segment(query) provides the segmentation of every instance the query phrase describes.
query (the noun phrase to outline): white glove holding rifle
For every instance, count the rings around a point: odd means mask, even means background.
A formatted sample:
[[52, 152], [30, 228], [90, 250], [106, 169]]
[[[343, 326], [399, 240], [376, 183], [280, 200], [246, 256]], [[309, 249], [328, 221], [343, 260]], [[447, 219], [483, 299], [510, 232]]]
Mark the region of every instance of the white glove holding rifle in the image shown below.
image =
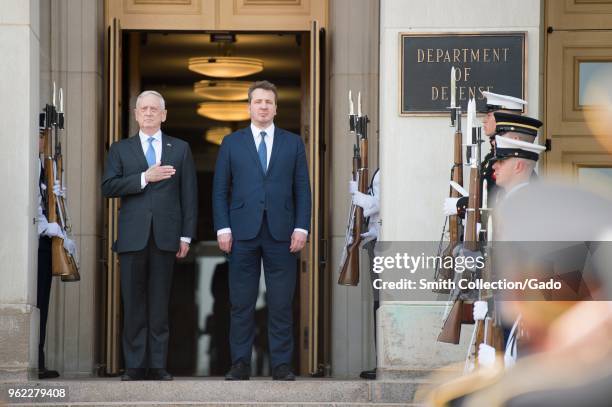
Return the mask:
[[57, 237], [64, 238], [64, 234], [62, 229], [58, 223], [52, 222], [53, 223], [48, 223], [44, 231], [43, 230], [43, 235], [50, 237]]
[[66, 189], [61, 187], [59, 181], [55, 180], [53, 188], [53, 192], [56, 196], [60, 196], [65, 197], [65, 193]]
[[478, 350], [478, 362], [481, 367], [492, 367], [495, 363], [495, 349], [489, 345], [481, 343]]
[[364, 209], [364, 216], [367, 217], [376, 211], [376, 198], [368, 194], [364, 194], [358, 190], [357, 182], [350, 179], [349, 184], [349, 192], [352, 196], [352, 203]]

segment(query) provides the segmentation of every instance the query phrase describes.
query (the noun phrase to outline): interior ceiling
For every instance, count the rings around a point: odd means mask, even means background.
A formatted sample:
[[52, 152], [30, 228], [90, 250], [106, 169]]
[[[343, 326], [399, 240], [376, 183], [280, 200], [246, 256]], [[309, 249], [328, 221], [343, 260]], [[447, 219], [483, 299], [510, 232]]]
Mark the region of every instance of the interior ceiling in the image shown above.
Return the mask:
[[[228, 52], [232, 56], [258, 58], [264, 60], [264, 73], [266, 77], [281, 79], [288, 75], [299, 77], [301, 64], [300, 50], [297, 39], [300, 34], [236, 34], [236, 42], [227, 46], [211, 42], [209, 34], [180, 34], [142, 33], [141, 37], [142, 41], [141, 45], [142, 49], [141, 71], [143, 76], [155, 78], [170, 75], [178, 75], [192, 73], [187, 68], [188, 58], [198, 56], [222, 56]], [[195, 80], [202, 76], [195, 74]]]
[[[300, 127], [301, 95], [300, 82], [301, 70], [305, 63], [302, 59], [301, 39], [303, 34], [295, 33], [271, 34], [237, 34], [235, 43], [228, 44], [211, 43], [211, 34], [131, 32], [124, 39], [124, 48], [128, 54], [129, 63], [139, 65], [141, 89], [154, 89], [160, 91], [166, 100], [168, 115], [164, 128], [169, 134], [185, 139], [190, 142], [194, 154], [207, 152], [216, 153], [216, 147], [204, 141], [203, 136], [205, 130], [211, 127], [229, 125], [235, 128], [245, 127], [249, 122], [232, 123], [215, 121], [200, 116], [196, 113], [197, 105], [205, 99], [193, 92], [193, 83], [205, 79], [214, 79], [188, 70], [188, 59], [192, 57], [228, 55], [263, 59], [264, 70], [258, 74], [236, 79], [251, 81], [266, 79], [277, 85], [279, 91], [278, 112], [275, 122], [278, 126], [297, 132]], [[133, 52], [129, 48], [129, 36], [136, 36], [139, 43], [139, 51]]]

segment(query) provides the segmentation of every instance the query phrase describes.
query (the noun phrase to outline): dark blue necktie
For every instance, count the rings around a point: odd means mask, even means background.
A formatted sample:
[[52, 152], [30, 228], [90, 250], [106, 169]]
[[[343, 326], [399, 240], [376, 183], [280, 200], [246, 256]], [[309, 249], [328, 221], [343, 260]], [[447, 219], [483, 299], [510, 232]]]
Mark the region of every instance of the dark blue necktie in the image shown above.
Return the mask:
[[260, 132], [261, 140], [258, 147], [258, 153], [261, 165], [264, 172], [265, 174], [267, 171], [267, 147], [265, 141], [266, 131], [262, 131]]
[[149, 166], [149, 167], [153, 166], [156, 162], [156, 156], [155, 151], [153, 145], [154, 137], [150, 137], [146, 140], [149, 142], [149, 146], [146, 153], [146, 159]]

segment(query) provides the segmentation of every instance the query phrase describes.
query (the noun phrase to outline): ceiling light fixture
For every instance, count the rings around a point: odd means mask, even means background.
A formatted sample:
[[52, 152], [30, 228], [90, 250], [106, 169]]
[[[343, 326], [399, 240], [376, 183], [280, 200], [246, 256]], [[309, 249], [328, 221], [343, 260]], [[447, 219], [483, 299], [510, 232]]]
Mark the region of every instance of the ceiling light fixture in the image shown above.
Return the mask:
[[251, 75], [263, 71], [263, 60], [253, 58], [231, 57], [194, 57], [189, 59], [188, 66], [191, 71], [207, 76], [219, 78], [236, 78]]
[[223, 127], [215, 127], [211, 128], [205, 132], [204, 139], [208, 142], [218, 145], [221, 145], [222, 141], [224, 137], [232, 132], [232, 128], [225, 126]]
[[202, 80], [194, 84], [194, 92], [200, 96], [211, 100], [226, 101], [237, 101], [246, 100], [248, 97], [248, 90], [252, 82], [244, 81], [232, 81], [228, 80], [222, 81], [218, 81]]
[[202, 116], [215, 120], [222, 121], [242, 121], [250, 119], [250, 115], [247, 102], [203, 102], [198, 105], [197, 113]]

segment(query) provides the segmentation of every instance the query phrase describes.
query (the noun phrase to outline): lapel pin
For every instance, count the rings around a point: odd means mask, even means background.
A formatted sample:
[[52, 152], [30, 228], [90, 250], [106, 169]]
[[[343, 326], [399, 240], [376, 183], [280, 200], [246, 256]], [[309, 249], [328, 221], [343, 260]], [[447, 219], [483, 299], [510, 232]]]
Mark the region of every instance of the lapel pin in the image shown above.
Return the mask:
[[165, 144], [169, 147], [171, 147], [173, 146], [169, 143]]

